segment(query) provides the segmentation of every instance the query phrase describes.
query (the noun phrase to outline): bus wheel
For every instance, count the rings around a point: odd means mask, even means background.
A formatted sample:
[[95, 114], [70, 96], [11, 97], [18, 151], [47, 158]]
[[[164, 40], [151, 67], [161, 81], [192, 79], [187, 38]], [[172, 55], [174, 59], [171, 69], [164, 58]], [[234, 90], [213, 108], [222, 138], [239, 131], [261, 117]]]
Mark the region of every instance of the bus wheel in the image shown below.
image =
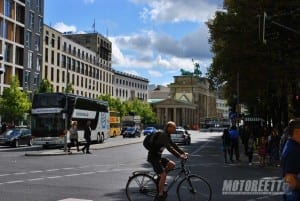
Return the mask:
[[104, 138], [103, 134], [98, 134], [97, 137], [97, 143], [103, 143], [104, 142]]

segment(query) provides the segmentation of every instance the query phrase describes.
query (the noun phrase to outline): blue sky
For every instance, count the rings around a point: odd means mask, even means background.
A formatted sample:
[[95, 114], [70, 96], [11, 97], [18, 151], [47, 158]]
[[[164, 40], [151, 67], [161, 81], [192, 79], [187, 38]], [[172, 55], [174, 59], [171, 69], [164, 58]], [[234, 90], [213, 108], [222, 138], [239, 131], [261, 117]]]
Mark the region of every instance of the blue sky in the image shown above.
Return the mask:
[[112, 67], [117, 70], [140, 76], [149, 79], [149, 84], [166, 85], [174, 81], [173, 76], [180, 75], [180, 69], [192, 71], [194, 67], [192, 59], [196, 62], [200, 64], [200, 69], [204, 75], [207, 68], [211, 63], [211, 59], [212, 55], [208, 41], [209, 35], [208, 29], [205, 23], [214, 16], [215, 11], [222, 8], [223, 0], [45, 0], [45, 4], [44, 23], [52, 27], [61, 32], [71, 31], [75, 33], [92, 32], [94, 20], [95, 22], [95, 30], [101, 34], [108, 37], [112, 43]]

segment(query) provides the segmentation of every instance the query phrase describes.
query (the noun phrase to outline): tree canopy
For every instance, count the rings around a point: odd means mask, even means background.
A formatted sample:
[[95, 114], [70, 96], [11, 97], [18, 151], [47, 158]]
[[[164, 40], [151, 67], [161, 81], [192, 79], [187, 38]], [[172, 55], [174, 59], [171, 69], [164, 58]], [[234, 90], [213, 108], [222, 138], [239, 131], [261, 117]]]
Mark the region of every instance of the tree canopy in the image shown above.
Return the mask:
[[[224, 10], [216, 12], [215, 18], [207, 22], [210, 33], [210, 37], [211, 49], [214, 55], [212, 64], [208, 70], [207, 76], [211, 79], [213, 86], [217, 87], [222, 83], [226, 83], [224, 87], [224, 94], [231, 106], [237, 103], [236, 99], [247, 107], [250, 114], [254, 115], [258, 115], [272, 121], [274, 125], [278, 124], [282, 121], [286, 123], [292, 114], [293, 98], [300, 91], [298, 83], [300, 83], [299, 70], [297, 70], [299, 63], [299, 45], [299, 34], [291, 29], [300, 31], [300, 1], [286, 1], [282, 0], [276, 1], [265, 0], [259, 1], [246, 1], [224, 0]], [[263, 32], [265, 36], [263, 39]]]
[[24, 114], [30, 110], [31, 106], [31, 104], [29, 100], [28, 95], [26, 92], [22, 92], [19, 88], [19, 82], [17, 78], [16, 77], [12, 77], [11, 84], [9, 88], [5, 88], [2, 96], [0, 99], [0, 114], [3, 120], [9, 122], [15, 123], [16, 121], [23, 120], [24, 118]]

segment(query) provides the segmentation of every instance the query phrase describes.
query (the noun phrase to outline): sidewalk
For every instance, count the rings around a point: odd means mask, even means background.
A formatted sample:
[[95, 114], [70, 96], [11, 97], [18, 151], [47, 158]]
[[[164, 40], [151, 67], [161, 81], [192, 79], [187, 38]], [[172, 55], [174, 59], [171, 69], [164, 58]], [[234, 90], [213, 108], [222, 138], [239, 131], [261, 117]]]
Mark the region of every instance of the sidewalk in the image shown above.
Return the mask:
[[[141, 138], [124, 138], [121, 136], [117, 136], [119, 137], [109, 138], [104, 141], [104, 143], [98, 144], [92, 144], [91, 143], [90, 150], [96, 150], [113, 147], [126, 145], [131, 144], [140, 143], [143, 141], [144, 137], [144, 136], [139, 137]], [[83, 151], [77, 152], [75, 147], [72, 147], [71, 152], [64, 152], [64, 149], [42, 149], [44, 150], [26, 152], [25, 155], [26, 156], [49, 156], [62, 155], [66, 155], [83, 154]]]

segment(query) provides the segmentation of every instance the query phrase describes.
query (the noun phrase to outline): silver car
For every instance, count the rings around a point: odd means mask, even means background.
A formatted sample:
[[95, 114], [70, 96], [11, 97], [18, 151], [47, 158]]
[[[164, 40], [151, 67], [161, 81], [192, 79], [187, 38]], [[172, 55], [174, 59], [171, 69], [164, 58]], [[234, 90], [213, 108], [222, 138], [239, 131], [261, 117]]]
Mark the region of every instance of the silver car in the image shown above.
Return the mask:
[[171, 138], [173, 142], [180, 144], [189, 145], [191, 144], [191, 137], [187, 130], [184, 130], [186, 129], [179, 127], [181, 128], [176, 128], [176, 133], [171, 134]]

